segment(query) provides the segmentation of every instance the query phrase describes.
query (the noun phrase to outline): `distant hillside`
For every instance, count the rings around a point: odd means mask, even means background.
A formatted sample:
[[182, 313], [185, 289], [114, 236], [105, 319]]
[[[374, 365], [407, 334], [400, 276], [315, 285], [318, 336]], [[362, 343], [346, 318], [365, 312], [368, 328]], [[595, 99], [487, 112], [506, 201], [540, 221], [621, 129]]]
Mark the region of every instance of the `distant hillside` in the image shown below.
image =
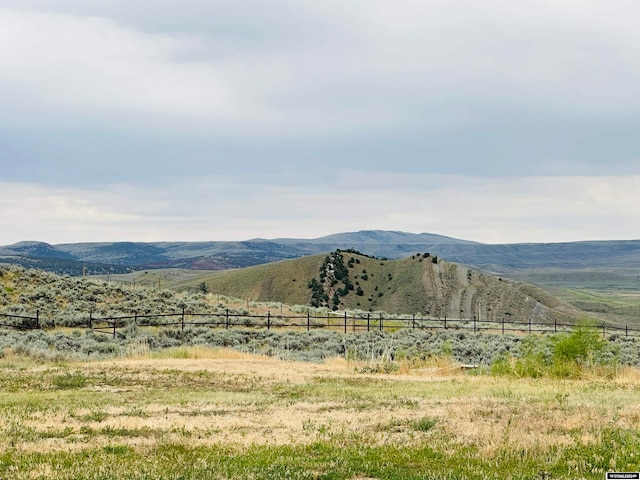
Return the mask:
[[[427, 252], [452, 262], [465, 264], [486, 272], [508, 275], [528, 273], [548, 273], [562, 270], [575, 272], [585, 270], [640, 277], [640, 240], [535, 244], [489, 245], [426, 233], [416, 234], [401, 232], [375, 230], [336, 234], [314, 239], [288, 239], [211, 242], [144, 242], [86, 243], [51, 245], [40, 242], [22, 242], [0, 248], [0, 263], [14, 263], [72, 275], [81, 274], [83, 267], [96, 274], [146, 269], [177, 268], [200, 270], [221, 270], [245, 267], [324, 253], [338, 249], [353, 249], [375, 257], [395, 259], [405, 258], [420, 252]], [[632, 278], [624, 281], [634, 283]]]
[[0, 265], [4, 264], [9, 265], [17, 265], [25, 268], [42, 270], [62, 275], [81, 276], [85, 271], [95, 275], [123, 274], [137, 270], [135, 267], [123, 265], [103, 264], [51, 257], [15, 256], [4, 257], [0, 255]]
[[123, 273], [136, 270], [168, 268], [178, 268], [200, 270], [223, 270], [267, 263], [287, 258], [295, 258], [305, 255], [294, 247], [281, 245], [273, 242], [258, 240], [238, 242], [168, 242], [148, 243], [132, 242], [67, 244], [51, 245], [40, 242], [22, 242], [12, 245], [0, 247], [0, 263], [15, 264], [30, 268], [36, 268], [60, 274], [79, 275], [85, 270], [92, 274]]
[[320, 244], [324, 245], [335, 244], [388, 245], [422, 245], [427, 244], [431, 245], [444, 244], [476, 244], [476, 242], [467, 241], [441, 235], [426, 233], [415, 234], [411, 233], [396, 231], [372, 230], [365, 230], [365, 231], [341, 233], [334, 234], [310, 240], [282, 239], [277, 239], [273, 241], [284, 244], [296, 243], [303, 244]]
[[418, 313], [436, 317], [498, 319], [505, 318], [515, 321], [551, 321], [555, 319], [561, 322], [574, 321], [587, 315], [533, 285], [485, 275], [462, 265], [450, 263], [424, 254], [396, 260], [383, 260], [353, 253], [340, 252], [329, 255], [319, 255], [230, 271], [211, 273], [174, 286], [180, 288], [194, 288], [203, 282], [209, 291], [257, 301], [276, 301], [288, 304], [314, 304], [339, 309], [381, 310], [390, 313]]
[[[184, 308], [194, 312], [212, 312], [229, 310], [238, 314], [238, 303], [226, 298], [224, 308], [220, 307], [220, 299], [197, 292], [177, 292], [162, 288], [157, 281], [123, 283], [102, 281], [96, 278], [87, 278], [64, 276], [38, 270], [20, 268], [15, 266], [5, 267], [0, 265], [0, 314], [33, 316], [37, 310], [42, 325], [50, 327], [54, 325], [72, 327], [85, 326], [90, 312], [94, 313], [93, 318], [130, 315], [135, 312], [141, 315], [178, 312]], [[14, 324], [14, 322], [2, 317], [2, 321]], [[182, 272], [184, 276], [190, 273]]]
[[403, 232], [374, 230], [335, 234], [311, 240], [293, 239], [277, 239], [272, 241], [285, 245], [293, 247], [308, 254], [323, 253], [337, 249], [353, 249], [371, 255], [383, 258], [402, 258], [418, 252], [437, 252], [439, 246], [448, 245], [480, 245], [475, 242], [468, 241], [440, 235], [425, 233], [416, 234]]
[[503, 272], [517, 272], [532, 269], [569, 269], [573, 270], [592, 269], [605, 269], [622, 273], [635, 273], [640, 272], [640, 240], [629, 240], [627, 241], [591, 241], [562, 243], [489, 245], [485, 244], [466, 245], [462, 244], [446, 244], [434, 249], [441, 256], [450, 261], [468, 264], [486, 270], [498, 273]]

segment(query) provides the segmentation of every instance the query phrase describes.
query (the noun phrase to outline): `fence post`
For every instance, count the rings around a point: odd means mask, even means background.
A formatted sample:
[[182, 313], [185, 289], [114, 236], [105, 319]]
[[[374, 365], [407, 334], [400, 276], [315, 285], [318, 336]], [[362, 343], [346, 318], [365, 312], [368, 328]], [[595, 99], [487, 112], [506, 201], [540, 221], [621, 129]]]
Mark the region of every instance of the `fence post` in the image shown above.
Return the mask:
[[530, 335], [531, 333], [531, 317], [529, 317], [528, 322], [529, 322], [528, 325], [528, 331]]
[[447, 327], [447, 318], [445, 314], [444, 319], [444, 328], [446, 331]]
[[605, 339], [605, 324], [603, 320], [602, 329], [603, 339]]
[[505, 329], [505, 319], [503, 315], [502, 322], [502, 334], [504, 337]]
[[117, 320], [114, 316], [114, 318], [112, 318], [113, 322], [113, 338], [115, 339], [116, 336]]
[[227, 308], [225, 312], [225, 319], [226, 329], [230, 328], [229, 327], [229, 309]]
[[383, 315], [381, 312], [379, 315], [379, 328], [382, 333], [383, 331]]
[[310, 329], [310, 313], [308, 309], [307, 314], [307, 330], [309, 333]]
[[184, 330], [185, 311], [185, 308], [183, 305], [182, 309], [181, 320], [181, 330]]
[[628, 337], [628, 323], [625, 327], [625, 337]]
[[40, 328], [39, 319], [39, 310], [36, 310], [36, 328], [38, 329]]
[[415, 330], [415, 313], [413, 313], [412, 316], [412, 329]]
[[92, 321], [92, 313], [94, 312], [90, 311], [89, 320], [89, 329], [93, 330]]
[[367, 313], [367, 330], [369, 333], [370, 329], [370, 315], [371, 314]]
[[267, 314], [267, 327], [269, 331], [270, 328], [270, 311], [268, 311]]
[[554, 333], [557, 333], [557, 318], [554, 317]]
[[477, 333], [477, 329], [476, 318], [477, 318], [474, 314], [473, 319], [474, 333]]
[[347, 313], [345, 309], [344, 316], [344, 332], [346, 335], [347, 331]]
[[137, 325], [137, 311], [134, 311], [134, 324]]

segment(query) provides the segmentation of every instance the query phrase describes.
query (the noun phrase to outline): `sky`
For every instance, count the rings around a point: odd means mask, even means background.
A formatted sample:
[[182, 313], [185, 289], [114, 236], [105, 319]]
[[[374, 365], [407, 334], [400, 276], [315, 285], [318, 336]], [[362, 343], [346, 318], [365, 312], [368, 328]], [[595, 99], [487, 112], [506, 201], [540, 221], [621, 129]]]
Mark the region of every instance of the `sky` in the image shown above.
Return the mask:
[[60, 243], [103, 241], [196, 241], [286, 237], [314, 238], [334, 233], [372, 229], [433, 233], [486, 243], [549, 242], [640, 239], [640, 28], [640, 3], [635, 0], [467, 0], [0, 0], [0, 246], [26, 240]]

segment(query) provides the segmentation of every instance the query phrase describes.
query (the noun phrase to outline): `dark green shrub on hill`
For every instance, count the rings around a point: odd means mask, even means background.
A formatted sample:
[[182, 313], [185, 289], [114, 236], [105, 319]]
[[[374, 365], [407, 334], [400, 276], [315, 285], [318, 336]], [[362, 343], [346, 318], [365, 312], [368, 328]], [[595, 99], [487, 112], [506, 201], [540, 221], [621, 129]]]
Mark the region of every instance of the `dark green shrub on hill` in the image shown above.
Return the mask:
[[354, 286], [349, 276], [349, 268], [353, 267], [356, 259], [350, 258], [346, 266], [344, 262], [343, 253], [339, 250], [336, 251], [325, 257], [319, 271], [319, 279], [313, 278], [309, 281], [307, 286], [311, 290], [310, 301], [310, 305], [315, 308], [322, 307], [330, 308], [335, 311], [341, 303], [340, 298], [348, 295], [350, 291], [354, 290]]

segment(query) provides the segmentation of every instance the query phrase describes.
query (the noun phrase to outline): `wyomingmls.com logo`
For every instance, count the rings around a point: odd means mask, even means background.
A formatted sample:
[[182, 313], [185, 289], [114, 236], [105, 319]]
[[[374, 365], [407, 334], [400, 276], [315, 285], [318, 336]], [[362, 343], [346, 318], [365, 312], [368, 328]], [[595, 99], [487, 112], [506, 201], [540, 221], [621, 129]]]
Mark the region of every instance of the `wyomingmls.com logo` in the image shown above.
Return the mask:
[[619, 479], [630, 480], [640, 480], [640, 472], [607, 472], [605, 478], [607, 480]]

